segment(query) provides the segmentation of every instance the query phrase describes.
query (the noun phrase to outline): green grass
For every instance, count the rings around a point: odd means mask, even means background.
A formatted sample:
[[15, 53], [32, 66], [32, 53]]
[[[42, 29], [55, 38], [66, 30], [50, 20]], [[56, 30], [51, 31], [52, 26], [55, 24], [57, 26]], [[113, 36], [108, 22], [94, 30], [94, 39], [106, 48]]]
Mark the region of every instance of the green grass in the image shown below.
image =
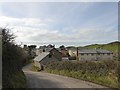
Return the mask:
[[47, 69], [46, 71], [49, 73], [62, 75], [75, 78], [78, 79], [88, 81], [102, 85], [113, 88], [118, 88], [118, 81], [115, 76], [109, 76], [111, 75], [105, 76], [100, 76], [95, 74], [87, 73], [88, 72], [84, 73], [83, 73], [79, 71], [75, 71], [77, 72], [73, 71], [61, 70], [53, 70]]
[[115, 52], [119, 49], [117, 48], [120, 48], [120, 42], [118, 43], [119, 42], [115, 43], [117, 42], [111, 42], [113, 43], [103, 44], [98, 44], [88, 45], [84, 47], [87, 48], [92, 49], [99, 48], [109, 50], [113, 52]]
[[118, 62], [120, 65], [120, 61], [114, 60], [104, 60], [100, 61], [82, 62], [74, 62], [66, 61], [56, 62], [52, 62], [48, 63], [47, 68], [46, 66], [45, 71], [48, 71], [46, 72], [57, 74], [71, 77], [84, 80], [92, 82], [103, 85], [114, 88], [118, 88], [118, 71], [119, 71], [117, 66]]
[[26, 88], [26, 78], [23, 72], [24, 71], [20, 71], [15, 74], [13, 75], [12, 76], [9, 80], [10, 84], [11, 84], [12, 88]]
[[93, 49], [103, 46], [99, 44], [92, 44], [94, 45], [89, 45], [84, 47], [87, 48]]
[[33, 63], [30, 70], [32, 71], [36, 71], [37, 72], [41, 70], [38, 66], [37, 68]]

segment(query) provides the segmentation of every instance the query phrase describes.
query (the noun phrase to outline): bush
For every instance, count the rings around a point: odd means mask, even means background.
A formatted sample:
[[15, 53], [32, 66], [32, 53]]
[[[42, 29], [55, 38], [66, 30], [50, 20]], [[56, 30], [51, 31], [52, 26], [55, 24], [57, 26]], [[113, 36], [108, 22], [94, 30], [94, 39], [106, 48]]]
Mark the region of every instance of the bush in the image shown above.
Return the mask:
[[[26, 77], [24, 75], [22, 72], [23, 63], [26, 59], [25, 54], [22, 48], [17, 45], [15, 45], [14, 40], [15, 36], [9, 32], [9, 29], [4, 29], [0, 28], [0, 29], [2, 32], [2, 88], [15, 88], [20, 87], [18, 88], [23, 88], [25, 84], [25, 80], [24, 82], [25, 78], [24, 81], [23, 79], [24, 78]], [[22, 82], [21, 80], [23, 80]]]
[[55, 70], [53, 69], [61, 70], [76, 71], [81, 71], [81, 70], [85, 72], [94, 73], [95, 74], [106, 75], [110, 72], [112, 71], [117, 72], [117, 68], [118, 70], [117, 65], [118, 62], [110, 60], [111, 61], [100, 61], [96, 62], [98, 61], [84, 62], [78, 62], [66, 61], [62, 61], [52, 62], [54, 61], [47, 63], [46, 67], [50, 69], [52, 69]]
[[118, 87], [118, 69], [117, 64], [119, 63], [120, 65], [120, 62], [112, 60], [106, 60], [102, 61], [97, 61], [83, 62], [73, 61], [75, 62], [69, 61], [59, 61], [55, 62], [51, 61], [52, 62], [47, 63], [46, 68], [45, 70], [51, 73], [52, 73], [68, 76], [73, 77], [79, 79], [87, 80], [90, 81], [104, 85], [106, 85], [112, 87]]

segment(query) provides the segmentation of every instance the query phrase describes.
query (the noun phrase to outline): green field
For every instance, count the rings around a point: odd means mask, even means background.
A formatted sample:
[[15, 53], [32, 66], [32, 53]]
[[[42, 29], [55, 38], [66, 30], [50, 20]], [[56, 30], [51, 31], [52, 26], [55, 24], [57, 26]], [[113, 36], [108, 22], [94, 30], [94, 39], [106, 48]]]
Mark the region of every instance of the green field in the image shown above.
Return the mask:
[[67, 47], [68, 49], [73, 48], [81, 48], [94, 49], [103, 49], [108, 50], [114, 52], [112, 53], [118, 52], [118, 51], [120, 47], [120, 42], [116, 41], [117, 42], [113, 42], [105, 44], [93, 44], [85, 46], [81, 47], [83, 46], [76, 47], [74, 46], [69, 46]]
[[111, 42], [113, 43], [103, 44], [98, 44], [88, 45], [83, 48], [94, 49], [103, 49], [108, 50], [113, 52], [117, 52], [120, 47], [120, 42]]

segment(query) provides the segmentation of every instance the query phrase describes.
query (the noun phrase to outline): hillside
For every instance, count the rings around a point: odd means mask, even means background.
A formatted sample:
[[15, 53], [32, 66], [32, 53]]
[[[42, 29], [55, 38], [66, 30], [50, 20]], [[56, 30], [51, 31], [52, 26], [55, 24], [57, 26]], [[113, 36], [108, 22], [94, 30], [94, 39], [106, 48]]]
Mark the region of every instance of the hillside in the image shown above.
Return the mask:
[[[103, 49], [108, 50], [114, 52], [118, 51], [118, 50], [120, 47], [120, 42], [118, 41], [114, 41], [116, 42], [113, 42], [105, 44], [93, 44], [82, 47], [80, 45], [78, 48], [82, 48], [95, 49]], [[76, 48], [78, 47], [73, 46], [69, 46], [69, 47], [66, 48], [68, 49], [72, 48]]]
[[94, 44], [85, 46], [84, 48], [93, 49], [104, 49], [109, 50], [113, 52], [119, 51], [118, 50], [118, 49], [120, 46], [120, 42], [116, 41], [117, 42], [113, 42], [106, 44]]

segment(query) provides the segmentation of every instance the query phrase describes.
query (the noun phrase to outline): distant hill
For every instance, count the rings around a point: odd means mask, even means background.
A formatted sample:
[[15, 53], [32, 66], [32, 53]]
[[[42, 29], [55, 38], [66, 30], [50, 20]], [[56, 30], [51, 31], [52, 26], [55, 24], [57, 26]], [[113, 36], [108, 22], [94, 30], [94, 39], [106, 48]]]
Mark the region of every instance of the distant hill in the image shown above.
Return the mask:
[[[118, 41], [114, 41], [116, 42], [113, 42], [105, 44], [93, 44], [82, 47], [80, 45], [78, 48], [82, 48], [93, 49], [103, 49], [108, 50], [113, 52], [117, 52], [120, 47], [120, 42]], [[67, 49], [73, 48], [77, 48], [77, 47], [73, 46], [68, 46]]]
[[85, 48], [80, 46], [78, 47], [73, 46], [69, 46], [65, 48], [70, 49], [71, 48], [75, 49], [80, 48], [78, 49], [83, 48]]
[[114, 52], [118, 51], [118, 48], [120, 48], [120, 42], [116, 41], [114, 42], [113, 42], [106, 44], [94, 44], [85, 46], [84, 48], [93, 49], [104, 49]]
[[65, 48], [69, 49], [72, 48], [77, 48], [74, 46], [69, 46]]

